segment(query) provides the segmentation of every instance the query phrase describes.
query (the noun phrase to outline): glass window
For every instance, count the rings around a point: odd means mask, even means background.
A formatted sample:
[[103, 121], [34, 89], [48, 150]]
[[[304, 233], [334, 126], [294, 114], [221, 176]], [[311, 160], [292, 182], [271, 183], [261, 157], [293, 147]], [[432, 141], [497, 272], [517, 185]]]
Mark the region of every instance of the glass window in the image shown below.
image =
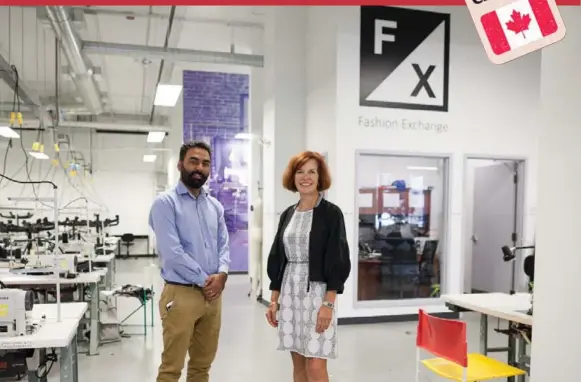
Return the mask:
[[445, 158], [405, 156], [394, 156], [363, 154], [357, 158], [358, 226], [358, 301], [427, 298], [435, 298], [440, 296], [440, 281], [443, 257], [444, 219], [447, 162]]

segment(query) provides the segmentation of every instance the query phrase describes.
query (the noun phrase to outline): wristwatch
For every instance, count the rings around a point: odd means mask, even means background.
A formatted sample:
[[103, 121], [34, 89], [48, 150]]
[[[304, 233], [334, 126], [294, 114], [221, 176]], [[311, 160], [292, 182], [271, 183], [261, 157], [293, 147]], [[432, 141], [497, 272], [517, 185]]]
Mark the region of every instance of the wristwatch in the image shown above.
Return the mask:
[[324, 306], [330, 309], [334, 309], [335, 304], [329, 301], [323, 301], [322, 304], [322, 306]]

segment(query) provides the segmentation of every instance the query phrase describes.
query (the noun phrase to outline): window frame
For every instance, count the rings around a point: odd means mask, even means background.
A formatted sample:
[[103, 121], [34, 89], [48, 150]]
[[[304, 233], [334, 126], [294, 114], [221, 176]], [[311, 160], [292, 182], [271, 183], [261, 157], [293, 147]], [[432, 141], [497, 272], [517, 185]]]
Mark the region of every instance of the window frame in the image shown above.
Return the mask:
[[438, 298], [420, 298], [384, 300], [359, 300], [359, 253], [358, 249], [359, 227], [359, 204], [360, 164], [362, 156], [375, 156], [399, 158], [415, 158], [438, 159], [443, 160], [442, 169], [443, 180], [442, 213], [441, 221], [439, 225], [442, 229], [439, 238], [438, 250], [443, 256], [441, 261], [444, 266], [440, 270], [440, 295], [445, 294], [447, 290], [449, 267], [449, 263], [446, 259], [450, 249], [450, 211], [451, 189], [451, 166], [453, 154], [449, 153], [408, 152], [373, 150], [355, 150], [355, 170], [354, 231], [354, 248], [352, 255], [352, 261], [354, 265], [353, 280], [353, 305], [355, 309], [376, 309], [398, 307], [433, 306], [440, 306], [443, 302]]

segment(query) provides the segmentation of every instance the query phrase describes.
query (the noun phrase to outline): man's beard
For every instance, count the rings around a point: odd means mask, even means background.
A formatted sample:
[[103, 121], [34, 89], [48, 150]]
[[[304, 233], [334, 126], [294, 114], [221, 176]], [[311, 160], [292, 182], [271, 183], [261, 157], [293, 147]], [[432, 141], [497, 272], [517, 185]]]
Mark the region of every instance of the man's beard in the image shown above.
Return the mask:
[[[185, 170], [181, 170], [181, 179], [184, 184], [188, 187], [195, 189], [199, 189], [206, 183], [208, 176], [200, 172], [196, 171], [189, 172]], [[199, 175], [199, 178], [196, 178], [195, 175]]]

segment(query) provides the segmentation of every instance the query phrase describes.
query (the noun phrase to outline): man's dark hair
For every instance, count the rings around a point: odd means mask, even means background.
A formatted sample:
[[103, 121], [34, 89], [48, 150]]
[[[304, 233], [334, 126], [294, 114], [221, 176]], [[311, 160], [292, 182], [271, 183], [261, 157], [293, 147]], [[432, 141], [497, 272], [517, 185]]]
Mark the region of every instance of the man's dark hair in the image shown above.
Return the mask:
[[211, 156], [211, 150], [210, 146], [206, 143], [202, 141], [192, 141], [185, 143], [181, 146], [179, 156], [179, 161], [183, 161], [188, 150], [195, 148], [199, 148], [207, 151], [210, 156]]

